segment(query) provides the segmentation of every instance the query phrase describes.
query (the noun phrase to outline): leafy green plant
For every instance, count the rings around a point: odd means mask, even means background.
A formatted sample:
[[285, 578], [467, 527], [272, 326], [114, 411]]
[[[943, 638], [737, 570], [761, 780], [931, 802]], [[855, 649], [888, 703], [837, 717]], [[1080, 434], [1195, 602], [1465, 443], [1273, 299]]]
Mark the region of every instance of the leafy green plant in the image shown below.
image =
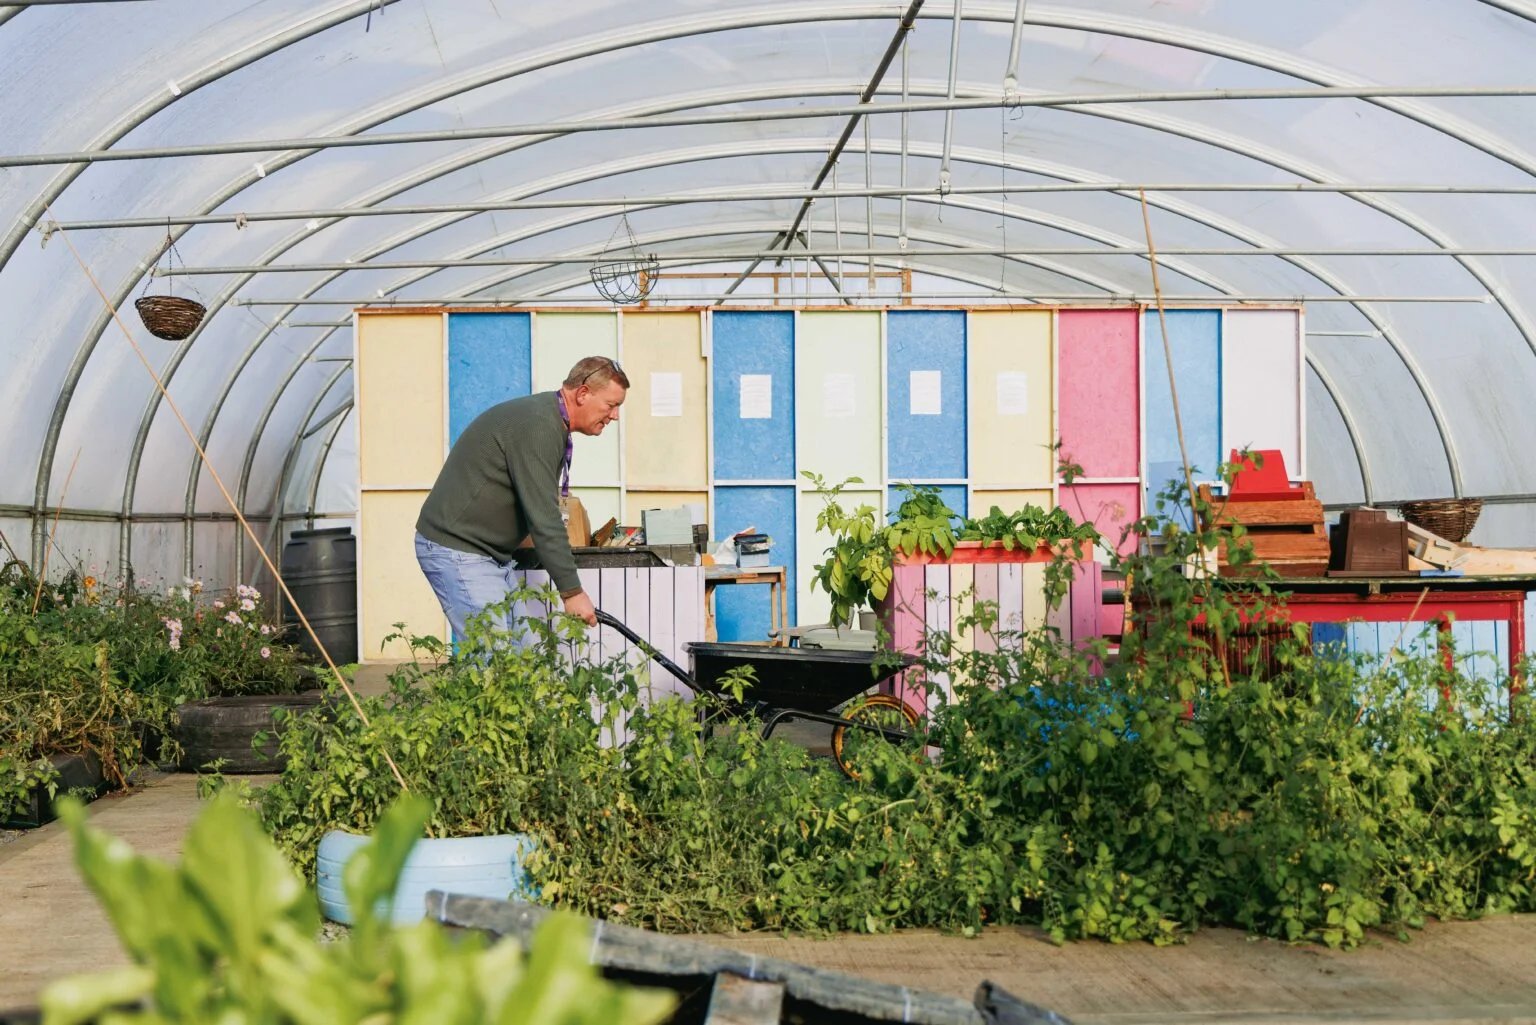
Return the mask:
[[42, 788], [50, 800], [55, 796], [57, 772], [51, 761], [52, 756], [76, 754], [99, 758], [106, 780], [120, 786], [139, 756], [138, 734], [130, 722], [141, 712], [135, 695], [115, 680], [105, 643], [82, 643], [50, 628], [30, 612], [30, 596], [25, 604], [11, 600], [0, 590], [0, 817], [10, 817], [24, 806], [35, 789]]
[[402, 868], [429, 812], [429, 803], [416, 797], [401, 800], [382, 816], [375, 837], [348, 862], [343, 882], [357, 920], [347, 942], [318, 943], [319, 917], [314, 895], [272, 845], [251, 814], [227, 796], [214, 801], [191, 826], [179, 867], [133, 854], [123, 842], [87, 826], [82, 805], [68, 801], [62, 812], [75, 838], [77, 864], [104, 905], [133, 966], [54, 982], [41, 996], [45, 1025], [243, 1022], [252, 1025], [343, 1025], [392, 1021], [471, 1025], [563, 1022], [572, 1025], [648, 1025], [665, 1019], [676, 1003], [672, 993], [637, 989], [607, 982], [589, 962], [588, 927], [574, 916], [554, 916], [539, 928], [527, 957], [514, 939], [487, 945], [479, 934], [453, 938], [433, 922], [398, 929], [388, 924], [388, 903]]
[[[995, 506], [981, 519], [965, 519], [945, 504], [937, 487], [904, 483], [896, 485], [903, 497], [890, 523], [878, 525], [875, 507], [864, 503], [849, 511], [842, 504], [841, 495], [850, 485], [863, 483], [857, 476], [831, 485], [819, 474], [803, 471], [823, 500], [816, 527], [833, 538], [822, 562], [813, 567], [812, 585], [828, 593], [833, 623], [847, 623], [855, 611], [871, 607], [888, 595], [896, 555], [950, 556], [959, 540], [1000, 544], [1006, 551], [1031, 550], [1044, 544], [1081, 559], [1099, 537], [1092, 524], [1079, 524], [1059, 506], [1049, 512], [1032, 505], [1010, 514]], [[1054, 572], [1052, 592], [1058, 600], [1070, 575], [1070, 570]]]

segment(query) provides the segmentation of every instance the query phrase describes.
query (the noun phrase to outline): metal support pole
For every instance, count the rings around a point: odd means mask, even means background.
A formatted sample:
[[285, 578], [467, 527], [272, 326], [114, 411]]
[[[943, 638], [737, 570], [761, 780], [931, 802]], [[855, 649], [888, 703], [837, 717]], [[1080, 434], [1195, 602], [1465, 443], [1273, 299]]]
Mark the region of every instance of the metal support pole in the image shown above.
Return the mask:
[[1021, 42], [1025, 19], [1027, 0], [1017, 0], [1016, 11], [1003, 86], [1005, 98], [1018, 90], [1017, 68], [1021, 47]]
[[[253, 153], [271, 153], [423, 143], [434, 143], [656, 128], [691, 127], [849, 116], [848, 136], [866, 112], [867, 100], [857, 105], [834, 105], [823, 107], [783, 107], [764, 110], [564, 121], [411, 132], [243, 140], [189, 145], [0, 155], [0, 167], [44, 166]], [[1066, 107], [1238, 100], [1322, 99], [1498, 98], [1536, 96], [1536, 86], [1426, 87], [1372, 86], [1305, 87], [1080, 93], [925, 101], [889, 106], [889, 111], [936, 112], [994, 108], [1000, 106]]]
[[[522, 199], [499, 202], [398, 205], [256, 211], [240, 214], [183, 214], [149, 218], [139, 217], [40, 222], [35, 229], [44, 238], [61, 229], [73, 232], [163, 227], [168, 220], [175, 226], [232, 225], [242, 220], [246, 223], [424, 215], [489, 213], [519, 210], [664, 207], [674, 205], [803, 199], [813, 194], [803, 188], [767, 187], [648, 196]], [[1087, 192], [1210, 193], [1371, 194], [1488, 195], [1536, 195], [1536, 185], [1470, 185], [1382, 183], [1298, 182], [1290, 183], [1172, 182], [1063, 182], [951, 187], [948, 196]], [[822, 199], [901, 198], [939, 195], [937, 186], [905, 187], [841, 188], [834, 179], [834, 188], [816, 193]], [[902, 111], [904, 126], [909, 113]]]
[[[963, 0], [953, 0], [954, 6], [946, 99], [951, 103], [955, 100], [958, 69], [959, 44], [963, 17]], [[947, 192], [950, 182], [950, 163], [955, 112], [952, 107], [946, 111], [939, 181], [940, 192]]]

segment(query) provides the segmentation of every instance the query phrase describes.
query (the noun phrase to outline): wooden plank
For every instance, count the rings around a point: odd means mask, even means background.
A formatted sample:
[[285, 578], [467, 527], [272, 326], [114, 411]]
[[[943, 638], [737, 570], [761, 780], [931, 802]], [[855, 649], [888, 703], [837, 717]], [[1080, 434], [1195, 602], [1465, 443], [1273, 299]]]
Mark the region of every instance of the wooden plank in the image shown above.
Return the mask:
[[[975, 591], [973, 608], [979, 608], [985, 603], [990, 604], [994, 613], [998, 602], [999, 586], [999, 567], [994, 564], [977, 564], [973, 575]], [[989, 630], [978, 625], [975, 634], [975, 644], [977, 652], [997, 652], [998, 646], [995, 629]]]
[[[601, 600], [601, 571], [597, 569], [579, 569], [578, 574], [582, 587], [596, 608], [607, 610]], [[577, 645], [574, 654], [577, 659], [597, 662], [601, 657], [600, 631], [589, 628], [584, 632], [584, 640]]]
[[1024, 630], [1023, 612], [1024, 606], [1024, 577], [1022, 564], [1002, 564], [997, 567], [998, 577], [999, 630], [1008, 633], [1018, 633]]
[[778, 1025], [782, 1017], [785, 988], [782, 982], [753, 981], [730, 972], [721, 972], [715, 975], [709, 1006], [704, 1021], [705, 1025]]
[[[929, 566], [924, 568], [924, 624], [926, 633], [948, 636], [950, 627], [949, 614], [949, 568], [945, 566]], [[948, 673], [936, 673], [931, 678], [930, 711], [941, 701], [948, 702], [953, 700], [953, 685]]]
[[[899, 567], [894, 570], [891, 590], [886, 604], [890, 611], [888, 628], [892, 634], [892, 643], [896, 650], [921, 657], [925, 649], [926, 573], [924, 567]], [[922, 707], [921, 670], [908, 670], [900, 674], [887, 685], [882, 685], [882, 690], [910, 703], [916, 708]]]
[[961, 628], [961, 621], [970, 615], [973, 607], [974, 577], [975, 568], [970, 565], [951, 565], [950, 570], [950, 621], [956, 657], [961, 656], [975, 649], [975, 627]]
[[[598, 569], [603, 609], [628, 626], [624, 569]], [[598, 631], [599, 660], [605, 662], [623, 655], [627, 643], [620, 634], [606, 626], [599, 626]]]
[[1248, 526], [1277, 526], [1322, 524], [1324, 520], [1324, 512], [1321, 502], [1314, 500], [1266, 501], [1223, 501], [1218, 497], [1215, 501], [1215, 515], [1218, 523], [1238, 523]]
[[1095, 561], [1089, 560], [1076, 565], [1071, 588], [1071, 630], [1074, 643], [1079, 645], [1102, 636], [1100, 617], [1102, 606], [1102, 567]]
[[1025, 631], [1036, 629], [1047, 623], [1047, 612], [1044, 589], [1046, 567], [1042, 565], [1027, 565], [1020, 567], [1023, 590], [1022, 616]]
[[[650, 640], [652, 631], [650, 608], [650, 584], [649, 577], [652, 572], [665, 572], [664, 569], [637, 568], [623, 568], [626, 598], [626, 624], [643, 639]], [[624, 651], [630, 667], [640, 666], [645, 660], [644, 654], [626, 640]]]
[[703, 567], [679, 567], [674, 570], [675, 579], [674, 594], [674, 614], [677, 657], [673, 660], [682, 668], [691, 672], [691, 657], [687, 650], [688, 644], [705, 641], [704, 589]]
[[[659, 651], [680, 665], [677, 638], [675, 593], [678, 582], [678, 571], [671, 567], [651, 569], [648, 575], [649, 593], [650, 635], [646, 638]], [[673, 694], [685, 693], [687, 689], [663, 668], [653, 662], [649, 668], [648, 696], [650, 700], [659, 700]]]

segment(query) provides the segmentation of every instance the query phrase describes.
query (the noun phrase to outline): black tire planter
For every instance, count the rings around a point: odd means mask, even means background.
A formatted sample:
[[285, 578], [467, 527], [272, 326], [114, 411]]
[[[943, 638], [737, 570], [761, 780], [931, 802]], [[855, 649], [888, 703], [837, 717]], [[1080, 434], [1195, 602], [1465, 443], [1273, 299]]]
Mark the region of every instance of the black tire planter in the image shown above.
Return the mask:
[[[279, 708], [296, 715], [319, 707], [325, 697], [319, 690], [287, 695], [246, 695], [210, 698], [183, 704], [177, 710], [180, 721], [177, 733], [183, 754], [177, 766], [180, 771], [195, 772], [222, 758], [221, 772], [237, 774], [274, 773], [282, 771], [285, 761], [278, 753], [277, 737], [290, 725], [286, 717], [280, 724], [273, 715]], [[269, 734], [260, 749], [252, 748], [257, 733]]]
[[57, 773], [54, 782], [56, 798], [50, 798], [46, 784], [34, 787], [21, 808], [13, 809], [10, 816], [0, 821], [0, 828], [17, 829], [37, 828], [56, 819], [55, 799], [65, 796], [72, 790], [92, 790], [97, 798], [110, 789], [105, 777], [101, 760], [92, 752], [85, 753], [56, 755], [49, 758]]

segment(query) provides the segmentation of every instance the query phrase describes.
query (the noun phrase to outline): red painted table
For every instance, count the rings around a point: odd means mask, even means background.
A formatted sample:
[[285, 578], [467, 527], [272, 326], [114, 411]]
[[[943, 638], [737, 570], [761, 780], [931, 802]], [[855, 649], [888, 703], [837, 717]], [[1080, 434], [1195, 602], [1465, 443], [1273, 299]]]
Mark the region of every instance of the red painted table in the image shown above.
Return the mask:
[[[1321, 623], [1375, 622], [1438, 624], [1448, 669], [1453, 653], [1448, 642], [1452, 621], [1502, 621], [1508, 624], [1508, 664], [1512, 692], [1517, 691], [1520, 663], [1525, 655], [1525, 610], [1527, 590], [1536, 590], [1536, 578], [1502, 577], [1459, 577], [1306, 578], [1271, 582], [1276, 594], [1267, 599], [1255, 597], [1270, 609], [1253, 617], [1310, 624]], [[1236, 579], [1229, 579], [1234, 592], [1248, 586]]]

